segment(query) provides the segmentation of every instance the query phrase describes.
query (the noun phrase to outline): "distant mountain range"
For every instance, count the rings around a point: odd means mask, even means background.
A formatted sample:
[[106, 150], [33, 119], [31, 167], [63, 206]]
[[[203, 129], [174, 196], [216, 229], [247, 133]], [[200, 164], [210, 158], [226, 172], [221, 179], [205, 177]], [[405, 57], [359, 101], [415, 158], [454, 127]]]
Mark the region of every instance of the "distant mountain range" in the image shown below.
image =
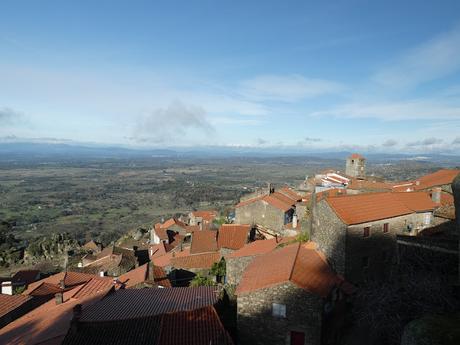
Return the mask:
[[[159, 157], [168, 158], [194, 157], [207, 158], [217, 157], [221, 158], [230, 157], [258, 157], [295, 156], [329, 159], [344, 159], [352, 153], [348, 151], [342, 151], [332, 152], [310, 151], [301, 148], [287, 147], [272, 148], [212, 146], [171, 148], [161, 149], [142, 149], [113, 146], [55, 143], [0, 142], [0, 161], [16, 161], [39, 160], [93, 159], [115, 159]], [[453, 165], [460, 164], [460, 156], [440, 154], [410, 154], [388, 153], [370, 153], [362, 153], [368, 160], [376, 163], [393, 161], [408, 160], [448, 163]]]

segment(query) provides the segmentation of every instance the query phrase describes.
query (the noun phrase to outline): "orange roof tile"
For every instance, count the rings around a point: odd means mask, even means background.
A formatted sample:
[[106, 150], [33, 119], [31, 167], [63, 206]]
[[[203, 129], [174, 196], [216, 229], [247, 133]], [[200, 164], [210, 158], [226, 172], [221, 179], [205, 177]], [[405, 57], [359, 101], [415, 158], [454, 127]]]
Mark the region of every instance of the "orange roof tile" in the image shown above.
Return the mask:
[[60, 344], [68, 331], [73, 314], [73, 307], [77, 304], [83, 304], [83, 309], [99, 300], [107, 294], [112, 288], [106, 291], [79, 299], [71, 297], [81, 288], [78, 286], [73, 289], [65, 292], [63, 297], [64, 303], [57, 305], [54, 299], [45, 303], [0, 329], [0, 338], [3, 344], [36, 344], [40, 343], [53, 344]]
[[257, 197], [245, 200], [238, 203], [235, 207], [236, 208], [242, 207], [250, 204], [257, 201], [262, 200], [265, 196], [266, 195], [262, 195]]
[[288, 197], [294, 201], [297, 201], [302, 200], [302, 196], [298, 194], [290, 188], [288, 187], [284, 187], [278, 190], [278, 191], [283, 194], [287, 195]]
[[314, 249], [315, 246], [310, 243], [305, 244], [295, 243], [257, 257], [249, 264], [244, 273], [241, 281], [236, 291], [237, 295], [248, 293], [259, 289], [266, 288], [290, 281], [301, 288], [323, 297], [327, 297], [334, 286], [339, 286], [343, 281], [340, 277], [335, 274], [323, 258], [321, 254]]
[[176, 268], [189, 269], [210, 269], [214, 263], [218, 262], [222, 257], [219, 252], [211, 252], [207, 253], [197, 254], [185, 256], [178, 256], [171, 258], [171, 265]]
[[354, 159], [363, 159], [365, 158], [361, 155], [356, 153], [352, 153], [354, 154], [351, 154], [349, 158]]
[[258, 240], [245, 245], [240, 249], [228, 255], [227, 258], [237, 258], [242, 257], [259, 255], [267, 253], [274, 250], [280, 243], [279, 239], [272, 238], [268, 240]]
[[213, 252], [218, 250], [217, 243], [217, 232], [209, 230], [205, 230], [201, 231], [197, 231], [193, 232], [190, 250], [190, 253], [193, 254], [208, 252]]
[[277, 194], [275, 193], [271, 193], [273, 194], [267, 195], [262, 200], [268, 203], [274, 207], [279, 209], [285, 212], [292, 208], [294, 205], [290, 202], [284, 201], [288, 198], [285, 199], [281, 197]]
[[154, 266], [164, 267], [171, 266], [171, 259], [175, 257], [180, 257], [190, 255], [190, 248], [188, 248], [181, 251], [171, 251], [166, 254], [156, 258], [151, 261], [156, 265]]
[[216, 218], [218, 214], [217, 211], [213, 210], [203, 210], [199, 211], [194, 211], [190, 213], [195, 217], [199, 217], [206, 221], [210, 222], [215, 218]]
[[327, 198], [328, 203], [343, 222], [350, 225], [391, 218], [421, 211], [433, 210], [436, 206], [426, 193], [397, 193], [386, 192], [382, 193], [373, 193], [339, 196], [331, 198]]
[[0, 318], [4, 316], [14, 310], [22, 306], [23, 304], [32, 299], [32, 297], [31, 296], [21, 295], [12, 295], [0, 294]]
[[220, 228], [218, 234], [218, 248], [227, 248], [236, 250], [241, 248], [247, 243], [248, 239], [249, 232], [251, 227], [250, 225], [228, 224], [223, 224]]
[[433, 187], [442, 185], [451, 184], [453, 180], [460, 172], [460, 170], [454, 169], [442, 169], [433, 173], [423, 176], [417, 180], [420, 184], [415, 183], [415, 190], [425, 189]]

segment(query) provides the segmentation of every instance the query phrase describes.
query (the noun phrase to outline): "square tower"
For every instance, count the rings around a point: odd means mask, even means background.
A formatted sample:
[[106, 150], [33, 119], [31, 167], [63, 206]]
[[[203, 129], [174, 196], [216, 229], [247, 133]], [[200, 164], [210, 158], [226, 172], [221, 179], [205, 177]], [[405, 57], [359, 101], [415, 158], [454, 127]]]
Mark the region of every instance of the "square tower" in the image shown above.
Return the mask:
[[355, 153], [348, 157], [346, 161], [346, 172], [345, 170], [346, 175], [357, 178], [365, 178], [365, 161], [366, 161], [364, 157], [360, 155]]

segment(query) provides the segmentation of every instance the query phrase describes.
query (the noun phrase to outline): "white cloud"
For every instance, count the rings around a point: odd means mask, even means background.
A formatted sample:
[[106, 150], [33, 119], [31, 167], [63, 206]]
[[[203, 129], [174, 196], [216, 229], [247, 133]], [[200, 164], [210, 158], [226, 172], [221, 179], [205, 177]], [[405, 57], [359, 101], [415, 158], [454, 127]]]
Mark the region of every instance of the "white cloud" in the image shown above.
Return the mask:
[[412, 147], [422, 146], [421, 147], [431, 146], [444, 143], [443, 142], [443, 140], [438, 138], [432, 137], [421, 140], [407, 143], [407, 146]]
[[399, 143], [395, 140], [393, 139], [389, 139], [385, 141], [382, 144], [382, 146], [387, 147], [393, 147], [397, 145]]
[[383, 85], [391, 87], [411, 87], [426, 82], [444, 77], [460, 69], [460, 27], [443, 34], [409, 51], [393, 64], [383, 69], [376, 74], [373, 79]]
[[447, 104], [439, 100], [424, 100], [416, 99], [414, 100], [376, 103], [352, 103], [339, 106], [326, 110], [313, 112], [311, 115], [316, 116], [330, 116], [346, 118], [374, 118], [387, 121], [430, 119], [460, 119], [460, 106]]
[[306, 78], [299, 75], [290, 75], [286, 76], [274, 75], [263, 75], [252, 79], [246, 80], [241, 83], [240, 93], [249, 99], [260, 101], [267, 100], [271, 101], [294, 102], [327, 94], [331, 94], [339, 92], [345, 88], [337, 82], [319, 79]]

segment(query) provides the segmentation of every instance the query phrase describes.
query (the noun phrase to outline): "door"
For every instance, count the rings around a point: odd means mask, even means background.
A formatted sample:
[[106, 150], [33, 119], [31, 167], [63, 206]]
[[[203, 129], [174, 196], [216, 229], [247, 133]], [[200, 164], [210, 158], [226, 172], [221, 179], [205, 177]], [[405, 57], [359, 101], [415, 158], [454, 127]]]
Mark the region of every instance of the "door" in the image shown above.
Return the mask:
[[293, 345], [304, 345], [305, 341], [305, 334], [306, 333], [302, 332], [291, 331], [291, 340], [290, 344]]

